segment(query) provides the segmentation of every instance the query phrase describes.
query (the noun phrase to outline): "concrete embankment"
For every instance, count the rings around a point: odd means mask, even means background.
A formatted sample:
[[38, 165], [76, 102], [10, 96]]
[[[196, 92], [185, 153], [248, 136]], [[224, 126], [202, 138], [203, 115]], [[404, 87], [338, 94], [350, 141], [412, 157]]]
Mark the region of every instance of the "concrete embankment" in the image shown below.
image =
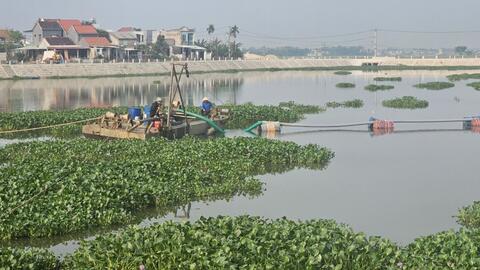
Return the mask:
[[[378, 64], [380, 68], [383, 67], [407, 69], [423, 68], [462, 67], [467, 68], [480, 67], [480, 58], [417, 59], [378, 58], [358, 59], [298, 59], [276, 60], [256, 60], [208, 61], [188, 61], [190, 72], [234, 72], [238, 71], [296, 69], [312, 69], [359, 68], [363, 65], [368, 64]], [[144, 62], [140, 63], [96, 63], [88, 64], [84, 63], [50, 64], [26, 64], [4, 65], [0, 65], [0, 79], [27, 78], [58, 78], [91, 77], [126, 76], [132, 76], [168, 74], [170, 71], [170, 62]]]

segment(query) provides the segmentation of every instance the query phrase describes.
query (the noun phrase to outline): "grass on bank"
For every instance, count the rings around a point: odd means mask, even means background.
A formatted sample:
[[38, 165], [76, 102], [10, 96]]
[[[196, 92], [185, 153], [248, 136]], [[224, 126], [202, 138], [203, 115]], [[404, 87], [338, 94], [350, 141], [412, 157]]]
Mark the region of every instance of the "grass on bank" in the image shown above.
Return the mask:
[[429, 82], [427, 83], [422, 83], [414, 85], [414, 87], [422, 89], [435, 90], [441, 90], [451, 88], [455, 86], [455, 84], [448, 82]]
[[424, 100], [417, 99], [416, 97], [410, 96], [404, 96], [400, 98], [396, 98], [388, 100], [385, 100], [381, 103], [384, 107], [400, 109], [416, 109], [427, 108], [429, 105], [428, 101]]

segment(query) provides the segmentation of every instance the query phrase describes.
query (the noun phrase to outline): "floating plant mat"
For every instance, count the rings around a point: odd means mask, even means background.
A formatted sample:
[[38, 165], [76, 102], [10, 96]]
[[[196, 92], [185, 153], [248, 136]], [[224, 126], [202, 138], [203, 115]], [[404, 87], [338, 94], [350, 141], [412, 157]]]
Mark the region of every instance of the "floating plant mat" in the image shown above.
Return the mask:
[[0, 239], [8, 239], [24, 237], [39, 237], [64, 234], [96, 227], [129, 223], [137, 211], [154, 206], [162, 208], [220, 195], [232, 196], [262, 191], [262, 183], [251, 176], [286, 171], [297, 167], [316, 169], [320, 169], [327, 165], [334, 154], [327, 149], [314, 145], [301, 146], [291, 142], [283, 142], [257, 138], [226, 138], [210, 140], [188, 138], [171, 142], [160, 139], [148, 141], [124, 140], [114, 140], [110, 141], [81, 139], [62, 141], [34, 142], [9, 145], [0, 150], [0, 165], [8, 162], [9, 166], [0, 168]]

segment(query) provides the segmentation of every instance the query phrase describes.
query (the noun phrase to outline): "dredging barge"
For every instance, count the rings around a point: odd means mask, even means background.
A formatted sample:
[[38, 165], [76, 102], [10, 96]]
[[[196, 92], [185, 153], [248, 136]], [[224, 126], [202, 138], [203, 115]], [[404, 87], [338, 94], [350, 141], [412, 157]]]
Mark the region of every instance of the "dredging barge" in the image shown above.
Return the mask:
[[[102, 116], [94, 123], [85, 124], [82, 128], [82, 132], [85, 137], [102, 138], [129, 139], [138, 139], [145, 140], [156, 137], [165, 137], [171, 139], [175, 139], [180, 138], [186, 135], [204, 136], [211, 135], [215, 133], [220, 134], [224, 133], [223, 127], [229, 117], [229, 111], [225, 109], [215, 109], [207, 116], [198, 114], [185, 110], [182, 93], [179, 82], [184, 72], [189, 78], [188, 65], [172, 63], [171, 80], [171, 84], [168, 98], [166, 101], [166, 110], [157, 117], [149, 118], [150, 112], [149, 106], [145, 106], [142, 114], [142, 109], [137, 107], [129, 108], [128, 114], [121, 115], [109, 112]], [[180, 72], [177, 72], [177, 67], [181, 67]]]

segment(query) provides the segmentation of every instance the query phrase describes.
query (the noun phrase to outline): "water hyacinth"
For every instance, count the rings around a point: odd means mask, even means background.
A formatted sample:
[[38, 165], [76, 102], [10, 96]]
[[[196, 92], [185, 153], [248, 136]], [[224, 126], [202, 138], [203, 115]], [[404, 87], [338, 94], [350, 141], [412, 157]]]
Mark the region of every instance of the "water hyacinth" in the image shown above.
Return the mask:
[[455, 84], [448, 82], [429, 82], [427, 83], [422, 83], [414, 85], [414, 87], [423, 89], [434, 90], [441, 90], [451, 88], [455, 86]]
[[364, 89], [371, 92], [382, 91], [394, 89], [394, 86], [392, 85], [382, 85], [370, 84], [366, 86], [365, 85]]
[[343, 107], [348, 108], [359, 108], [363, 107], [364, 103], [363, 100], [357, 99], [353, 99], [355, 100], [349, 100], [342, 102], [335, 102], [337, 101], [328, 102], [326, 103], [326, 107], [333, 108]]
[[472, 79], [480, 79], [480, 73], [470, 73], [472, 74], [466, 73], [462, 73], [464, 74], [452, 74], [447, 76], [447, 79], [451, 81], [456, 81]]
[[400, 98], [396, 98], [388, 100], [384, 100], [382, 103], [383, 107], [402, 109], [416, 109], [425, 108], [429, 105], [428, 101], [424, 100], [417, 99], [416, 97], [410, 96], [404, 96]]
[[355, 86], [356, 85], [352, 83], [348, 83], [344, 82], [345, 83], [337, 83], [336, 86], [338, 88], [354, 88]]
[[460, 208], [457, 218], [458, 223], [464, 226], [464, 227], [471, 228], [480, 229], [480, 201], [476, 201], [471, 205]]
[[28, 248], [24, 249], [16, 248], [4, 247], [0, 247], [0, 269], [10, 270], [41, 269], [57, 269], [59, 265], [59, 262], [55, 256], [49, 251], [45, 249], [35, 248]]
[[349, 75], [353, 73], [351, 71], [341, 70], [339, 71], [335, 71], [334, 74], [337, 75]]
[[377, 81], [398, 81], [396, 82], [402, 81], [402, 78], [400, 77], [376, 77], [372, 80]]
[[297, 167], [319, 169], [324, 168], [333, 156], [333, 152], [315, 145], [301, 146], [291, 142], [283, 142], [257, 138], [226, 138], [211, 140], [187, 138], [171, 142], [163, 139], [147, 141], [121, 140], [108, 141], [80, 139], [64, 141], [33, 142], [10, 145], [0, 150], [0, 183], [0, 239], [8, 239], [24, 237], [38, 237], [64, 234], [108, 225], [129, 223], [137, 211], [150, 207], [165, 207], [179, 205], [195, 200], [207, 199], [214, 196], [221, 196], [231, 197], [238, 194], [259, 194], [262, 190], [262, 183], [251, 176], [269, 173], [286, 171]]
[[147, 269], [320, 269], [385, 269], [395, 266], [400, 258], [400, 249], [389, 241], [376, 237], [367, 237], [363, 234], [353, 232], [349, 227], [327, 220], [297, 222], [285, 219], [269, 220], [256, 217], [241, 216], [232, 217], [202, 218], [194, 223], [185, 223], [167, 222], [144, 229], [130, 227], [119, 234], [109, 234], [99, 237], [92, 241], [84, 241], [76, 252], [65, 259], [65, 269], [134, 269], [142, 265]]
[[[217, 106], [221, 109], [223, 108], [231, 110], [231, 115], [230, 119], [227, 123], [227, 128], [234, 129], [239, 129], [244, 128], [260, 120], [271, 121], [294, 122], [301, 120], [307, 114], [318, 113], [324, 111], [324, 108], [314, 105], [304, 105], [290, 101], [281, 103], [277, 106], [267, 105], [254, 105], [249, 103], [238, 105], [228, 104]], [[71, 110], [53, 111], [36, 111], [26, 112], [0, 113], [0, 131], [16, 130], [48, 126], [52, 125], [61, 124], [99, 117], [109, 111], [122, 114], [127, 114], [127, 107], [114, 107], [112, 108], [83, 108]], [[0, 136], [10, 138], [35, 137], [47, 135], [62, 138], [69, 138], [81, 135], [81, 127], [84, 123], [77, 124], [31, 132], [4, 134]], [[200, 107], [188, 107], [187, 110], [199, 113]]]

